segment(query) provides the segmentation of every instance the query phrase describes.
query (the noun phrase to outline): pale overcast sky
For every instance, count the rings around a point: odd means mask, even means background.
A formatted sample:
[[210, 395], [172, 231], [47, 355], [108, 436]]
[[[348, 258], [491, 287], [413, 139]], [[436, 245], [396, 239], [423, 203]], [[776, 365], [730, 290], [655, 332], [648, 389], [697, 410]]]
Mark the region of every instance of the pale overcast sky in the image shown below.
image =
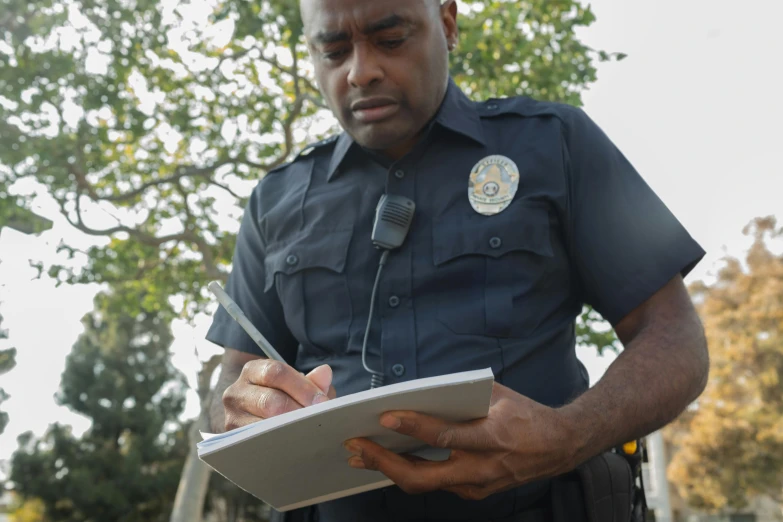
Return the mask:
[[[753, 217], [774, 214], [783, 220], [783, 179], [778, 152], [782, 138], [783, 99], [778, 92], [783, 79], [780, 67], [779, 21], [783, 18], [783, 3], [778, 0], [749, 0], [741, 5], [729, 0], [593, 0], [598, 22], [580, 35], [593, 48], [628, 53], [626, 61], [599, 65], [599, 80], [584, 97], [586, 111], [597, 121], [709, 253], [688, 280], [708, 278], [726, 252], [740, 257], [750, 242], [740, 232]], [[10, 331], [10, 344], [19, 348], [18, 367], [0, 379], [0, 385], [13, 396], [2, 408], [12, 417], [4, 435], [0, 436], [0, 460], [8, 458], [16, 447], [16, 436], [29, 429], [41, 435], [51, 421], [71, 422], [78, 432], [86, 428], [85, 421], [54, 405], [52, 397], [58, 387], [64, 359], [81, 330], [80, 318], [92, 308], [93, 287], [55, 287], [47, 280], [30, 282], [34, 273], [28, 266], [28, 258], [50, 259], [61, 237], [70, 231], [59, 221], [53, 230], [33, 239], [5, 229], [0, 238], [0, 311], [6, 317], [2, 326]], [[193, 349], [209, 350], [202, 339], [207, 325], [204, 321], [195, 332], [181, 324], [176, 326], [175, 360], [191, 379], [197, 367]], [[595, 381], [612, 359], [600, 359], [586, 351], [579, 351]], [[193, 400], [188, 411], [195, 412]]]

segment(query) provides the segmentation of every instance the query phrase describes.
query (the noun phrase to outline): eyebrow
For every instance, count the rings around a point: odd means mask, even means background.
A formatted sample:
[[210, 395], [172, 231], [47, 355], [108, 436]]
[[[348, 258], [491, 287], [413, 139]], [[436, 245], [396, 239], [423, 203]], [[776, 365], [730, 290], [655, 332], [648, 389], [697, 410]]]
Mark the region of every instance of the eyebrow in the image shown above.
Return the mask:
[[[380, 20], [372, 23], [363, 29], [363, 34], [368, 35], [397, 27], [403, 25], [409, 25], [409, 21], [401, 16], [394, 14]], [[319, 44], [331, 44], [346, 41], [350, 39], [349, 34], [345, 31], [321, 31], [315, 35], [314, 41]]]
[[371, 24], [364, 29], [364, 34], [370, 34], [397, 27], [408, 23], [408, 21], [401, 16], [394, 14]]

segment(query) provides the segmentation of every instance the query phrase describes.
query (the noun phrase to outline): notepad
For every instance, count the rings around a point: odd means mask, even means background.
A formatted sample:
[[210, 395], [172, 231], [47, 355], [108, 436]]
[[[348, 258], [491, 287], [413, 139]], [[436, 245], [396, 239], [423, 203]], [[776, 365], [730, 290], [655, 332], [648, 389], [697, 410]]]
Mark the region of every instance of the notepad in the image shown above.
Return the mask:
[[199, 458], [234, 484], [282, 512], [392, 485], [391, 481], [380, 472], [350, 468], [347, 462], [351, 455], [343, 446], [343, 442], [351, 438], [365, 437], [397, 453], [411, 453], [430, 460], [446, 460], [450, 450], [427, 446], [417, 439], [388, 430], [378, 423], [383, 412], [398, 410], [415, 411], [452, 421], [466, 421], [487, 417], [494, 378], [491, 369], [478, 370], [403, 382], [349, 395], [271, 418], [222, 434], [210, 436], [198, 444]]

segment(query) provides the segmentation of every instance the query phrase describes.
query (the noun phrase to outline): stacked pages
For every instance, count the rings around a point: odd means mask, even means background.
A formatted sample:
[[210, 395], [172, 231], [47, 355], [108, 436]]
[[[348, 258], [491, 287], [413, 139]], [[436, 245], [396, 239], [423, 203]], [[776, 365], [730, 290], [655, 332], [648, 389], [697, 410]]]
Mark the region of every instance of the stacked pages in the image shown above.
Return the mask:
[[448, 459], [449, 450], [428, 447], [418, 440], [384, 428], [379, 423], [380, 416], [387, 411], [415, 411], [452, 421], [469, 421], [487, 416], [494, 379], [491, 368], [410, 381], [378, 388], [342, 397], [265, 420], [219, 435], [208, 435], [197, 445], [200, 459], [241, 488], [259, 498], [279, 511], [286, 511], [391, 485], [391, 481], [379, 472], [353, 469], [347, 463], [350, 455], [342, 444], [348, 439], [365, 437], [397, 453], [410, 453], [432, 460]]

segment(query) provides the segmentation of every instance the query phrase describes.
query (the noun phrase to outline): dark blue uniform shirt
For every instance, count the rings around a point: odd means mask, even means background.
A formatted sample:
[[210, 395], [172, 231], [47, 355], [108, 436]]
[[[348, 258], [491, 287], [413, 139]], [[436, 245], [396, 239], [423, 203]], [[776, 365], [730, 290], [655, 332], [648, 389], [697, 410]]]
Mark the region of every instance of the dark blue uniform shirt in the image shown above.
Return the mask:
[[[588, 375], [575, 354], [575, 319], [587, 302], [614, 325], [679, 273], [685, 275], [705, 254], [605, 134], [578, 108], [520, 97], [472, 102], [451, 82], [442, 105], [419, 144], [404, 158], [392, 163], [364, 150], [345, 133], [310, 147], [293, 162], [266, 175], [251, 195], [241, 227], [227, 291], [288, 362], [305, 373], [326, 362], [332, 367], [338, 396], [369, 389], [370, 375], [362, 368], [361, 351], [372, 288], [380, 255], [370, 240], [376, 205], [384, 193], [404, 195], [417, 203], [414, 220], [404, 245], [391, 253], [381, 279], [368, 347], [368, 365], [384, 372], [387, 384], [444, 374], [491, 367], [497, 381], [545, 405], [561, 406], [588, 389]], [[547, 486], [539, 482], [475, 502], [442, 492], [411, 497], [392, 487], [320, 505], [320, 521], [436, 519], [461, 520], [498, 518], [524, 507]], [[490, 217], [475, 212], [468, 199], [469, 174], [480, 159], [497, 154], [515, 161], [520, 173], [518, 192], [507, 209]], [[263, 355], [244, 332], [220, 307], [207, 338], [222, 346]]]

